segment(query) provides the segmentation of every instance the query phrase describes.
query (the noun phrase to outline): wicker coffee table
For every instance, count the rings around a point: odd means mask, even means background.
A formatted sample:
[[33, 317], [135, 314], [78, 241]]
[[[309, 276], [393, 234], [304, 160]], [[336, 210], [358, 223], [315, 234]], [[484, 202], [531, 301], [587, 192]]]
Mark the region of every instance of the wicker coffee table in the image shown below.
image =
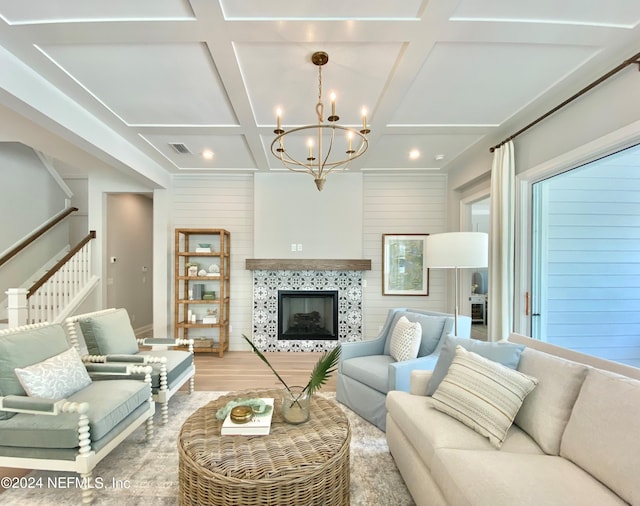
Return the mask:
[[[183, 424], [178, 439], [179, 461], [179, 496], [181, 505], [286, 506], [294, 505], [305, 506], [349, 505], [350, 491], [349, 447], [351, 436], [349, 424], [345, 414], [335, 403], [318, 395], [313, 395], [309, 422], [294, 426], [284, 422], [280, 413], [281, 403], [278, 390], [255, 390], [238, 392], [220, 397], [194, 412]], [[237, 397], [274, 397], [275, 405], [270, 434], [265, 436], [220, 436], [221, 422], [216, 419], [216, 411]]]

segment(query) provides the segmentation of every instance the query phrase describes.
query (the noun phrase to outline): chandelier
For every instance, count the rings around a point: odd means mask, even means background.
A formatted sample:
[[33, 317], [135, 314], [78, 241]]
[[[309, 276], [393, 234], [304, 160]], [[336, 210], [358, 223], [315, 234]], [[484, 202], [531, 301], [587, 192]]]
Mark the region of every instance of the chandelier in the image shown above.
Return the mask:
[[[284, 167], [292, 171], [311, 174], [319, 191], [323, 189], [326, 176], [336, 169], [347, 169], [350, 162], [364, 154], [369, 146], [367, 136], [370, 132], [367, 126], [366, 109], [362, 110], [362, 129], [337, 125], [339, 118], [336, 114], [336, 97], [334, 92], [330, 94], [331, 107], [331, 114], [327, 119], [328, 123], [324, 123], [324, 104], [322, 100], [322, 68], [330, 59], [326, 52], [319, 51], [312, 54], [311, 61], [318, 69], [318, 101], [315, 108], [318, 123], [294, 128], [287, 131], [281, 128], [282, 114], [279, 108], [276, 114], [277, 126], [274, 132], [276, 136], [271, 145], [271, 153], [280, 160]], [[298, 134], [302, 132], [309, 134], [306, 143], [307, 158], [298, 160], [288, 151], [286, 146], [300, 140], [298, 135], [289, 136], [285, 144], [285, 138], [291, 134]], [[338, 144], [344, 144], [344, 156], [341, 149]], [[344, 140], [339, 140], [344, 133]]]

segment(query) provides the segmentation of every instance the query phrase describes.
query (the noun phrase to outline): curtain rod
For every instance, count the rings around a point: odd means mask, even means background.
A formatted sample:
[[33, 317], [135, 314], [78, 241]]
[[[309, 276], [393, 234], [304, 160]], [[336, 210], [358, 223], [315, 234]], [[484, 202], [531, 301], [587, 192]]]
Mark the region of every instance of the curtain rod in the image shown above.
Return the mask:
[[492, 152], [503, 145], [542, 121], [559, 110], [578, 98], [628, 66], [634, 64], [638, 64], [640, 69], [640, 52], [639, 52], [616, 67], [566, 100], [516, 132], [509, 137], [498, 144], [490, 148], [490, 152]]

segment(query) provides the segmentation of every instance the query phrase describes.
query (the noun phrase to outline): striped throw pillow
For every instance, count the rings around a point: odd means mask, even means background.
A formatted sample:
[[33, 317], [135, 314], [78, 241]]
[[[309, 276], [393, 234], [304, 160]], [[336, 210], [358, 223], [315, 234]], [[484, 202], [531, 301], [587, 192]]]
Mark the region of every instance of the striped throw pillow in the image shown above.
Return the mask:
[[495, 447], [500, 448], [513, 421], [525, 398], [538, 384], [538, 380], [468, 351], [461, 346], [457, 346], [455, 356], [447, 374], [433, 395], [435, 408], [455, 418], [487, 438]]

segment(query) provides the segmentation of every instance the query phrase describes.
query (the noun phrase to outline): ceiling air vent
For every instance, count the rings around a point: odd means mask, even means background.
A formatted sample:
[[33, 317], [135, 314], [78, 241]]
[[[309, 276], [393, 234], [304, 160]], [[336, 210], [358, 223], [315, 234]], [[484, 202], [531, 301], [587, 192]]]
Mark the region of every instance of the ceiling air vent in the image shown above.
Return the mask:
[[190, 154], [190, 151], [186, 145], [182, 143], [169, 143], [169, 144], [174, 150], [176, 152], [179, 154]]

